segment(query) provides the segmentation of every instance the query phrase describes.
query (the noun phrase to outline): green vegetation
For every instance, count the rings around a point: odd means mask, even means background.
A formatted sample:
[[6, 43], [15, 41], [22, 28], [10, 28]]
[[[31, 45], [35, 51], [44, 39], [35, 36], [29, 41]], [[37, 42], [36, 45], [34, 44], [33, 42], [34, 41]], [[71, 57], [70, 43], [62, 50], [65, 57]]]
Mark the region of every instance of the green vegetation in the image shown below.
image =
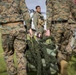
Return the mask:
[[[0, 38], [0, 75], [7, 75], [6, 71], [6, 67], [5, 62], [3, 56], [3, 52], [1, 42], [1, 37]], [[1, 36], [1, 33], [0, 35]]]
[[[1, 42], [1, 37], [0, 38], [0, 75], [7, 75], [5, 62], [3, 56], [3, 52]], [[68, 71], [69, 75], [76, 75], [76, 58], [74, 57], [72, 57], [71, 61], [69, 63]], [[35, 73], [29, 73], [29, 75], [35, 75]], [[0, 35], [1, 36], [1, 33]], [[16, 60], [16, 59], [15, 58], [15, 60]]]
[[70, 75], [76, 75], [76, 57], [73, 56], [71, 59], [70, 63], [69, 61], [68, 73]]

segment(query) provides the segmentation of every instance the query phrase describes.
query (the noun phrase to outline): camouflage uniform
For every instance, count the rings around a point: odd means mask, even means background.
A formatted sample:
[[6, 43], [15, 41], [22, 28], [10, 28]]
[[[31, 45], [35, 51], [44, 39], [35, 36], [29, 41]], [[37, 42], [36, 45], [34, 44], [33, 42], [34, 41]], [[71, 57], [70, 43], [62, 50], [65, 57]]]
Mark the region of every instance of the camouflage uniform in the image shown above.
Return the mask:
[[[24, 20], [26, 21], [27, 29], [30, 29], [30, 16], [27, 8], [25, 2], [25, 0], [0, 0], [0, 9], [1, 7], [0, 12], [0, 23], [2, 26], [2, 44], [4, 52], [4, 57], [6, 62], [8, 75], [27, 75], [26, 68], [26, 60], [24, 56], [24, 52], [26, 48], [26, 30], [23, 25], [23, 20]], [[17, 70], [16, 70], [13, 57], [15, 52], [16, 52], [17, 64]]]
[[32, 17], [33, 19], [33, 23], [35, 27], [36, 32], [41, 33], [43, 32], [44, 28], [44, 22], [45, 24], [44, 19], [44, 17], [41, 13], [35, 12]]
[[76, 35], [76, 22], [71, 13], [68, 21], [68, 22], [71, 28], [71, 32], [72, 34], [69, 40], [69, 42], [66, 48], [68, 50], [69, 48], [70, 54], [72, 54], [72, 50], [75, 51], [76, 51], [75, 47], [76, 47], [75, 43], [76, 37], [75, 39]]
[[53, 35], [55, 37], [56, 43], [59, 47], [59, 51], [57, 57], [58, 57], [58, 61], [61, 69], [60, 71], [61, 75], [67, 75], [67, 67], [68, 63], [66, 61], [66, 56], [67, 50], [66, 52], [66, 47], [68, 44], [69, 40], [68, 40], [71, 34], [70, 27], [70, 26], [68, 23], [69, 16], [71, 11], [75, 17], [76, 13], [74, 10], [76, 10], [72, 1], [70, 0], [46, 0], [47, 2], [47, 26], [48, 24], [47, 28], [50, 29], [51, 29], [51, 35]]

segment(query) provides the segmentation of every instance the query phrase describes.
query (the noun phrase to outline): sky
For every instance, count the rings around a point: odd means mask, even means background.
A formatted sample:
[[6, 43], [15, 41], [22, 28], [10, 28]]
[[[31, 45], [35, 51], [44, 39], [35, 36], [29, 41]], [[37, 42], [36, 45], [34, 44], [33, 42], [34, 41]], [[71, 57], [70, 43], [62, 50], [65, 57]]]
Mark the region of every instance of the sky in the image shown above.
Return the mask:
[[38, 5], [42, 6], [41, 7], [42, 12], [46, 12], [46, 8], [45, 1], [47, 0], [26, 0], [27, 7], [30, 9], [34, 9], [35, 11], [35, 7]]

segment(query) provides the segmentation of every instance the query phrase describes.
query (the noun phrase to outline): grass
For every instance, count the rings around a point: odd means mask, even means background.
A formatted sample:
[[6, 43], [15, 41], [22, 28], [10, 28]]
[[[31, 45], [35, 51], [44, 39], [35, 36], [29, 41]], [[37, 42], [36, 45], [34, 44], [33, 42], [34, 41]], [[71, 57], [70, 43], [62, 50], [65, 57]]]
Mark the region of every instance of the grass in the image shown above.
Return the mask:
[[[0, 75], [7, 75], [6, 66], [3, 56], [3, 51], [1, 43], [1, 37], [0, 38]], [[70, 62], [69, 61], [68, 74], [71, 75], [76, 75], [76, 58], [74, 57], [73, 56]], [[35, 73], [30, 73], [27, 75], [35, 75]], [[1, 36], [1, 33], [0, 35]]]
[[76, 58], [75, 59], [74, 55], [69, 63], [68, 72], [69, 75], [76, 75]]
[[[0, 75], [7, 75], [7, 73], [6, 73], [6, 65], [5, 65], [4, 57], [3, 57], [3, 50], [2, 50], [1, 39], [0, 39]], [[1, 34], [0, 35], [1, 36]], [[1, 38], [1, 37], [0, 38]]]

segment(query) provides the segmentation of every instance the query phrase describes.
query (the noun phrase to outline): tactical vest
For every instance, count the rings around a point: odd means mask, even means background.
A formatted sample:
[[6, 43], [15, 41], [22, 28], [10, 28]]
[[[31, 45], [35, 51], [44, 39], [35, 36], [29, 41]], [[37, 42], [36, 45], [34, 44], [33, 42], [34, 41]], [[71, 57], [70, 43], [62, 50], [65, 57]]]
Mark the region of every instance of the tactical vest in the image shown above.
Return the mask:
[[34, 26], [34, 29], [38, 32], [42, 32], [44, 28], [45, 21], [43, 15], [41, 13], [35, 12], [32, 17], [32, 22]]

